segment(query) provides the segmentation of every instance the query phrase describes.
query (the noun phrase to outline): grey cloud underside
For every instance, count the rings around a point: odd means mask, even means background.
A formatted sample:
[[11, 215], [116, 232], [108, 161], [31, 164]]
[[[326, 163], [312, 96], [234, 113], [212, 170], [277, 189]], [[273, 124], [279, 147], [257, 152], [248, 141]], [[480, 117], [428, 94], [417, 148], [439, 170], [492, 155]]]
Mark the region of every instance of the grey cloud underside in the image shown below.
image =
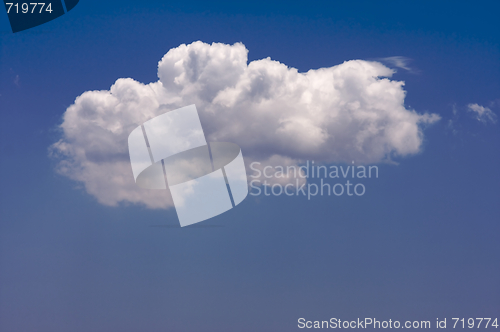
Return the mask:
[[420, 114], [404, 106], [405, 91], [403, 82], [390, 80], [393, 70], [376, 61], [351, 60], [336, 66], [300, 73], [295, 69], [268, 58], [247, 63], [247, 50], [243, 44], [228, 45], [219, 43], [207, 44], [199, 41], [170, 50], [158, 64], [158, 82], [144, 84], [129, 78], [118, 79], [109, 90], [83, 92], [66, 111], [61, 126], [63, 137], [51, 147], [51, 153], [59, 159], [59, 172], [85, 185], [86, 190], [103, 204], [116, 205], [121, 202], [139, 203], [151, 208], [166, 208], [172, 206], [169, 196], [158, 198], [158, 192], [136, 188], [128, 158], [127, 137], [134, 128], [157, 115], [195, 103], [208, 141], [234, 142], [241, 147], [247, 164], [252, 161], [273, 164], [293, 165], [310, 158], [319, 163], [346, 162], [373, 163], [382, 162], [392, 155], [405, 156], [420, 152], [423, 136], [421, 125], [439, 120], [436, 114]]

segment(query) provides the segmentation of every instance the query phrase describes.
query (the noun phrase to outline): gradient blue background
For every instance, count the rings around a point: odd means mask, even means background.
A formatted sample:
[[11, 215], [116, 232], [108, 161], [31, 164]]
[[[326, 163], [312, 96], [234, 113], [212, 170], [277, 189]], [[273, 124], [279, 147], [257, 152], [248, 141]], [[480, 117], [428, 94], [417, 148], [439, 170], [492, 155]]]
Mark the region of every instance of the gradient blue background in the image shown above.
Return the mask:
[[[455, 317], [500, 317], [500, 133], [498, 124], [482, 124], [466, 111], [466, 104], [477, 103], [500, 113], [500, 6], [498, 2], [358, 2], [354, 3], [253, 1], [249, 3], [189, 1], [181, 3], [82, 0], [71, 12], [44, 25], [13, 35], [5, 12], [0, 14], [0, 331], [106, 331], [297, 331], [297, 319], [324, 320], [334, 317], [344, 320], [368, 317], [397, 320], [431, 320]], [[117, 78], [130, 77], [145, 83], [156, 81], [157, 63], [170, 48], [195, 41], [232, 43], [242, 41], [249, 50], [249, 60], [270, 57], [302, 71], [339, 64], [346, 60], [404, 56], [413, 59], [410, 65], [417, 73], [400, 70], [393, 78], [406, 81], [407, 107], [439, 114], [443, 119], [425, 130], [423, 152], [415, 156], [399, 159], [400, 165], [380, 165], [380, 178], [366, 181], [367, 193], [362, 197], [317, 197], [310, 201], [302, 197], [248, 197], [239, 207], [197, 226], [179, 229], [175, 211], [154, 211], [135, 206], [107, 207], [100, 205], [77, 184], [56, 174], [47, 148], [61, 137], [57, 127], [66, 108], [85, 90], [108, 89]], [[456, 134], [447, 126], [452, 118]]]

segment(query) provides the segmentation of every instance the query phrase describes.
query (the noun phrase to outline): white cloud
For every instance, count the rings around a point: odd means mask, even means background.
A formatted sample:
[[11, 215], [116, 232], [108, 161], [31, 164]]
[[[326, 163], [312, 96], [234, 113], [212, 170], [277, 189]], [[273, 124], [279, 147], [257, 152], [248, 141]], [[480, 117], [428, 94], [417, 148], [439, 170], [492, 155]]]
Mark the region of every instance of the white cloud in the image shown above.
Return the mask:
[[481, 106], [477, 104], [468, 104], [468, 109], [471, 113], [472, 111], [476, 117], [477, 120], [484, 123], [489, 123], [487, 122], [496, 123], [497, 121], [497, 115], [490, 109], [486, 107]]
[[393, 66], [399, 68], [409, 71], [411, 73], [415, 73], [419, 72], [415, 70], [410, 67], [409, 64], [412, 60], [412, 59], [402, 56], [391, 56], [393, 57], [388, 57], [377, 59], [383, 62]]
[[435, 114], [419, 114], [404, 107], [404, 82], [389, 80], [394, 71], [375, 61], [352, 60], [336, 66], [300, 73], [295, 69], [268, 58], [247, 63], [247, 50], [242, 43], [231, 44], [193, 42], [170, 50], [158, 64], [158, 81], [145, 85], [132, 79], [118, 79], [110, 90], [85, 92], [66, 110], [61, 127], [63, 134], [61, 140], [51, 147], [51, 153], [60, 157], [59, 171], [72, 179], [83, 182], [87, 191], [105, 205], [115, 205], [121, 202], [141, 203], [150, 208], [164, 208], [172, 205], [170, 198], [160, 197], [159, 191], [140, 189], [134, 183], [128, 155], [127, 136], [134, 128], [157, 115], [191, 104], [196, 104], [208, 141], [224, 141], [236, 143], [241, 147], [247, 163], [258, 161], [274, 165], [283, 160], [283, 165], [296, 164], [308, 159], [321, 163], [341, 162], [374, 163], [386, 160], [392, 155], [403, 156], [419, 153], [422, 142], [422, 124], [435, 122], [440, 118]]

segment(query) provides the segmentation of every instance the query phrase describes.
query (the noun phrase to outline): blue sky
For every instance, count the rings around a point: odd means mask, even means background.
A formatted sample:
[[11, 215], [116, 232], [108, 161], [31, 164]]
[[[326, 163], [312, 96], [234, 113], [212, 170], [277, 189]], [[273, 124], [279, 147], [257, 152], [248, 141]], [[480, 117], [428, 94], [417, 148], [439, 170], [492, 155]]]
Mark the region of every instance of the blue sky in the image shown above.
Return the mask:
[[[431, 320], [456, 317], [500, 317], [500, 192], [499, 123], [479, 121], [467, 105], [474, 103], [500, 114], [500, 31], [497, 17], [500, 6], [494, 2], [460, 3], [402, 2], [341, 4], [298, 2], [185, 2], [181, 4], [81, 1], [71, 12], [49, 23], [15, 34], [11, 33], [6, 14], [0, 15], [0, 107], [0, 331], [294, 331], [301, 316], [308, 320], [349, 319], [372, 317], [382, 320]], [[129, 77], [144, 83], [157, 82], [158, 62], [170, 49], [197, 41], [231, 44], [242, 42], [249, 51], [248, 61], [269, 57], [301, 72], [332, 66], [354, 59], [373, 60], [396, 56], [408, 58], [411, 71], [398, 68], [391, 79], [405, 82], [405, 108], [439, 115], [442, 119], [423, 128], [423, 142], [418, 153], [394, 159], [398, 164], [379, 164], [380, 177], [366, 182], [367, 192], [363, 197], [249, 197], [237, 207], [198, 226], [179, 229], [175, 210], [153, 210], [127, 203], [114, 207], [103, 205], [79, 183], [56, 173], [58, 161], [49, 156], [49, 147], [60, 139], [63, 112], [85, 91], [109, 89], [116, 79]]]

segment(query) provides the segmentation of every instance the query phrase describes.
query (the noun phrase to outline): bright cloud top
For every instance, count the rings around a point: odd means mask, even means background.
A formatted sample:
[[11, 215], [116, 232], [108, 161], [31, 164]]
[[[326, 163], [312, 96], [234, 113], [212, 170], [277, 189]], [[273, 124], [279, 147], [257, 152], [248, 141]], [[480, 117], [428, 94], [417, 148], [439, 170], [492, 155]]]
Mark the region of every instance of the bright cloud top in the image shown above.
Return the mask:
[[139, 203], [151, 208], [166, 208], [173, 205], [167, 193], [138, 188], [135, 184], [128, 156], [127, 137], [134, 128], [157, 115], [195, 103], [208, 141], [221, 141], [237, 143], [241, 148], [247, 163], [258, 160], [262, 163], [292, 165], [308, 159], [321, 163], [345, 162], [372, 163], [381, 162], [393, 156], [403, 156], [419, 153], [422, 143], [422, 125], [435, 122], [440, 118], [435, 114], [419, 114], [404, 107], [404, 82], [389, 80], [394, 71], [378, 62], [358, 60], [347, 61], [339, 65], [300, 73], [296, 69], [269, 58], [247, 62], [248, 51], [242, 43], [231, 45], [216, 43], [210, 45], [199, 41], [172, 49], [158, 63], [158, 82], [144, 84], [129, 78], [118, 79], [109, 90], [83, 92], [65, 112], [61, 126], [63, 137], [51, 147], [51, 153], [61, 159], [57, 168], [60, 173], [84, 184], [88, 193], [96, 197], [100, 203], [113, 206], [121, 202]]

